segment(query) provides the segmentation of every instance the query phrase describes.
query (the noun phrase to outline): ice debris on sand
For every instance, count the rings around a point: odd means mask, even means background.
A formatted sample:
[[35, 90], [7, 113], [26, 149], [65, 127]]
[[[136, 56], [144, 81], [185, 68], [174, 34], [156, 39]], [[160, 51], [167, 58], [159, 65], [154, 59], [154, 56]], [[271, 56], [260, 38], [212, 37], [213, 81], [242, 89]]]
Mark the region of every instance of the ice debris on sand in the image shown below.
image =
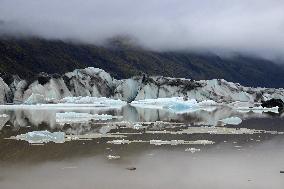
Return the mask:
[[50, 142], [59, 143], [64, 143], [65, 141], [65, 133], [63, 132], [53, 132], [53, 133], [46, 130], [44, 131], [35, 131], [29, 132], [25, 134], [21, 134], [14, 137], [9, 138], [12, 139], [13, 139], [26, 141], [32, 144], [46, 143]]

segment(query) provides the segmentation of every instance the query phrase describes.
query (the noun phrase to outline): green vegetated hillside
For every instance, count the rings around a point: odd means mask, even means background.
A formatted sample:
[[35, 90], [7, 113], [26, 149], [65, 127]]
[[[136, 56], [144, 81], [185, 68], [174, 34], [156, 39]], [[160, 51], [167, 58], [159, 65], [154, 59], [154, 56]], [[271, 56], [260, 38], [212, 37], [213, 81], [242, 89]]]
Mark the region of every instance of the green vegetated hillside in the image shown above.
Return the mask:
[[186, 52], [156, 52], [116, 43], [112, 46], [105, 47], [93, 45], [89, 45], [67, 42], [56, 40], [50, 40], [31, 38], [22, 39], [8, 38], [0, 38], [0, 71], [2, 74], [17, 74], [24, 78], [31, 77], [39, 72], [56, 73], [64, 73], [79, 68], [83, 68], [91, 66], [101, 68], [110, 73], [117, 78], [127, 78], [137, 74], [146, 73], [150, 75], [160, 75], [174, 77], [182, 77], [196, 79], [202, 79], [223, 78], [229, 81], [238, 82], [244, 85], [249, 86], [284, 87], [284, 70], [282, 66], [270, 61], [256, 58], [241, 56], [228, 59], [213, 55], [203, 55]]

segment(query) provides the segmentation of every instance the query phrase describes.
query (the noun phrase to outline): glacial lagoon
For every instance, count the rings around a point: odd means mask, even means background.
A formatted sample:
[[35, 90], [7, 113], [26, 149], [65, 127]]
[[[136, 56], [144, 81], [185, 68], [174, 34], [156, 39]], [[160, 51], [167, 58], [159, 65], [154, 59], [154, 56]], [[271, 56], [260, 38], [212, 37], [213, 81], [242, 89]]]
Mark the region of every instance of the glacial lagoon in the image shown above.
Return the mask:
[[165, 110], [136, 107], [128, 105], [121, 108], [110, 109], [106, 108], [79, 107], [57, 108], [31, 108], [27, 107], [19, 108], [0, 108], [0, 188], [6, 189], [55, 188], [81, 189], [98, 188], [102, 189], [119, 188], [197, 188], [210, 188], [214, 189], [237, 188], [251, 188], [256, 189], [265, 188], [282, 189], [284, 185], [284, 174], [279, 173], [284, 170], [284, 117], [275, 113], [265, 112], [242, 112], [233, 110], [227, 107], [220, 107], [210, 110], [201, 110], [185, 113], [177, 113]]

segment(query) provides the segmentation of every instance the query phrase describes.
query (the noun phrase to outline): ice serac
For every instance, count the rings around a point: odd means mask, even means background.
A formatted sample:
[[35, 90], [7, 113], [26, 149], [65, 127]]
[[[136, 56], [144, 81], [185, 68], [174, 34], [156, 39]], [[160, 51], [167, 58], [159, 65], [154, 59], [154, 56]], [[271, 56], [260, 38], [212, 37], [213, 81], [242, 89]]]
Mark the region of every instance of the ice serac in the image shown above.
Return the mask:
[[63, 77], [66, 84], [69, 90], [73, 96], [82, 96], [103, 97], [108, 97], [112, 96], [115, 82], [114, 81], [110, 74], [101, 69], [97, 68], [90, 67], [88, 68], [82, 69], [78, 69], [72, 72], [66, 73]]
[[32, 81], [23, 80], [15, 76], [12, 83], [6, 84], [1, 78], [0, 83], [0, 103], [2, 104], [7, 102], [36, 104], [34, 103], [57, 103], [67, 97], [106, 97], [115, 99], [119, 99], [124, 101], [129, 102], [147, 99], [151, 99], [177, 97], [183, 97], [188, 100], [195, 99], [198, 103], [207, 100], [212, 100], [218, 103], [230, 103], [235, 101], [252, 103], [266, 101], [272, 99], [279, 99], [284, 100], [284, 89], [262, 88], [257, 88], [245, 87], [239, 84], [226, 81], [222, 79], [204, 80], [197, 81], [189, 79], [177, 78], [172, 78], [160, 76], [146, 76], [148, 75], [137, 76], [127, 79], [117, 80], [111, 77], [110, 74], [101, 69], [89, 67], [84, 69], [77, 69], [72, 72], [67, 73], [63, 75], [52, 75], [41, 73]]
[[14, 103], [26, 103], [31, 104], [51, 102], [55, 102], [58, 100], [68, 96], [72, 96], [72, 95], [68, 89], [63, 79], [59, 76], [55, 77], [51, 76], [46, 78], [46, 80], [40, 79], [39, 78], [36, 80], [30, 83], [29, 82], [25, 80], [21, 80], [16, 83], [15, 82], [14, 97]]
[[0, 104], [4, 104], [12, 101], [12, 92], [8, 85], [4, 82], [2, 78], [0, 78]]
[[133, 79], [128, 79], [117, 81], [116, 86], [114, 93], [114, 98], [117, 98], [123, 100], [127, 102], [132, 102], [136, 97], [140, 88], [141, 82], [139, 78], [131, 78]]

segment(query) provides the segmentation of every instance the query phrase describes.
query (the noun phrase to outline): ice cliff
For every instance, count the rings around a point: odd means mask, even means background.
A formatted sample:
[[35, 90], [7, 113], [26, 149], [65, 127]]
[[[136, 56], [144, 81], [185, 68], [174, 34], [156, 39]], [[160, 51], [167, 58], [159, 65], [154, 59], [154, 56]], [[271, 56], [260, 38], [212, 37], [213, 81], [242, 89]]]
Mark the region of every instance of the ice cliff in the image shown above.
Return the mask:
[[23, 80], [17, 76], [13, 76], [11, 82], [7, 83], [0, 77], [0, 104], [11, 103], [24, 103], [28, 104], [41, 103], [56, 103], [66, 97], [84, 97], [88, 96], [93, 97], [106, 97], [123, 100], [129, 102], [146, 99], [164, 98], [171, 97], [183, 97], [189, 99], [195, 99], [199, 102], [205, 100], [213, 100], [217, 102], [224, 102], [229, 103], [234, 101], [253, 102], [260, 102], [263, 100], [268, 100], [274, 98], [284, 100], [284, 89], [244, 87], [237, 83], [228, 82], [222, 79], [204, 80], [197, 81], [189, 79], [175, 78], [156, 76], [151, 77], [146, 75], [133, 77], [128, 79], [117, 80], [111, 77], [110, 74], [101, 69], [89, 67], [91, 68], [78, 69], [63, 75], [51, 75], [43, 73], [38, 74], [38, 77], [32, 81]]

